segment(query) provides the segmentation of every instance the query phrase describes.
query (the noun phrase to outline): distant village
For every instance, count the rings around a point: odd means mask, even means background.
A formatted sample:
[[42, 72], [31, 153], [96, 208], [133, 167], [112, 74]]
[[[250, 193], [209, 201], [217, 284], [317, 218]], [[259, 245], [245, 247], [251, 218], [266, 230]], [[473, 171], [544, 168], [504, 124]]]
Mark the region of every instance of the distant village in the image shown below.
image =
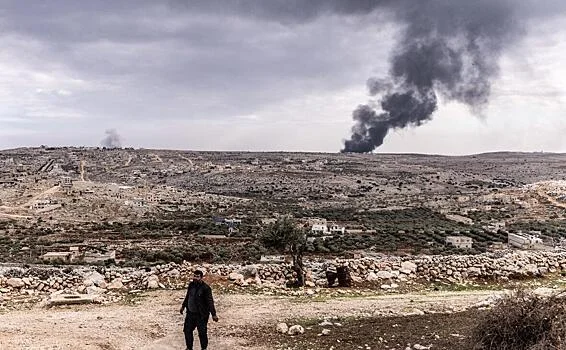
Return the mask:
[[[426, 242], [430, 248], [439, 247], [458, 253], [481, 247], [481, 251], [511, 249], [560, 250], [566, 247], [563, 236], [535, 229], [517, 229], [512, 226], [518, 222], [564, 220], [566, 182], [559, 180], [527, 182], [544, 176], [539, 171], [553, 171], [552, 168], [524, 167], [512, 174], [517, 179], [502, 179], [500, 170], [493, 170], [494, 174], [466, 170], [470, 160], [455, 158], [432, 158], [436, 168], [422, 167], [420, 158], [402, 158], [386, 154], [378, 160], [360, 156], [276, 153], [272, 154], [225, 153], [67, 147], [63, 148], [41, 147], [0, 152], [0, 221], [5, 220], [7, 228], [0, 228], [0, 237], [13, 237], [16, 230], [9, 228], [13, 221], [31, 229], [44, 229], [64, 236], [73, 232], [72, 227], [89, 229], [102, 224], [109, 233], [116, 231], [113, 224], [130, 225], [148, 220], [172, 222], [194, 222], [205, 228], [199, 236], [212, 241], [254, 240], [258, 232], [282, 215], [301, 212], [296, 218], [308, 232], [307, 242], [319, 246], [341, 237], [376, 237], [381, 232], [383, 239], [377, 243], [387, 245], [387, 236], [419, 235], [419, 245], [433, 230], [437, 233], [435, 241]], [[75, 237], [76, 242], [48, 242], [38, 256], [45, 262], [98, 263], [119, 259], [123, 247], [151, 249], [179, 243], [173, 239], [146, 246], [143, 242], [112, 244], [108, 238], [98, 247], [96, 237]], [[396, 216], [387, 217], [385, 213], [401, 213], [405, 210], [426, 210], [425, 217], [403, 221], [404, 227], [396, 228]], [[366, 216], [363, 223], [350, 221], [344, 210]], [[427, 230], [417, 226], [431, 214], [436, 217]], [[26, 242], [32, 236], [22, 237], [21, 254], [30, 248]], [[371, 221], [372, 215], [381, 217], [377, 223]], [[384, 234], [380, 223], [389, 225]], [[14, 254], [9, 247], [4, 254]]]

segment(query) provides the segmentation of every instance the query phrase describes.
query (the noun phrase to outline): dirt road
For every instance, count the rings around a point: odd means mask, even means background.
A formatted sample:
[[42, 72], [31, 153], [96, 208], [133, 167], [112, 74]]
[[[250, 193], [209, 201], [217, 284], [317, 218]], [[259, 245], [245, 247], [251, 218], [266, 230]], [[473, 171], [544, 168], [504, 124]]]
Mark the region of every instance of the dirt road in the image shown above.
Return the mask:
[[[146, 293], [135, 305], [118, 304], [106, 306], [77, 306], [47, 309], [35, 306], [30, 310], [13, 311], [0, 315], [0, 349], [136, 349], [155, 350], [184, 349], [182, 329], [183, 318], [178, 311], [185, 291], [158, 291]], [[457, 310], [476, 303], [500, 292], [486, 291], [423, 294], [409, 294], [372, 297], [347, 297], [328, 300], [246, 295], [216, 295], [216, 301], [220, 322], [209, 322], [210, 348], [217, 350], [270, 350], [268, 343], [263, 348], [247, 346], [241, 331], [259, 325], [273, 325], [274, 333], [276, 323], [286, 319], [385, 314], [397, 314], [416, 309], [427, 311], [440, 311]]]

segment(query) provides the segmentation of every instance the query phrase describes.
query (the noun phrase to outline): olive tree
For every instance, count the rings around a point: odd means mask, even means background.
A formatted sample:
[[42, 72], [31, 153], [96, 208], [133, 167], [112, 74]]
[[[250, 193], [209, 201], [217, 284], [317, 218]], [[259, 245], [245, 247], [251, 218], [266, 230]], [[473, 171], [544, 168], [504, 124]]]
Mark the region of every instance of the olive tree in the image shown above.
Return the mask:
[[306, 245], [306, 233], [304, 229], [298, 225], [296, 221], [289, 217], [284, 217], [266, 227], [261, 236], [261, 243], [267, 248], [275, 249], [280, 252], [291, 254], [293, 261], [293, 269], [297, 274], [297, 280], [296, 285], [300, 287], [304, 285], [305, 277], [305, 272], [303, 264], [303, 256]]

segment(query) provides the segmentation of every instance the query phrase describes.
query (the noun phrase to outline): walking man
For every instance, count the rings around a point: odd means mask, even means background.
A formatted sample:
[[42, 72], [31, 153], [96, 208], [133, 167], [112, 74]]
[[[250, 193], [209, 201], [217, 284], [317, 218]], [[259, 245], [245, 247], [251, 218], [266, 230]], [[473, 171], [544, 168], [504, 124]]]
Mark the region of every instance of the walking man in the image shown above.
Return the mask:
[[206, 350], [208, 345], [207, 326], [209, 315], [212, 315], [213, 321], [218, 322], [211, 288], [203, 280], [203, 272], [199, 270], [195, 270], [193, 276], [193, 281], [189, 284], [186, 295], [180, 310], [181, 315], [187, 308], [187, 312], [183, 329], [187, 350], [193, 350], [193, 331], [197, 328], [200, 344], [202, 350]]

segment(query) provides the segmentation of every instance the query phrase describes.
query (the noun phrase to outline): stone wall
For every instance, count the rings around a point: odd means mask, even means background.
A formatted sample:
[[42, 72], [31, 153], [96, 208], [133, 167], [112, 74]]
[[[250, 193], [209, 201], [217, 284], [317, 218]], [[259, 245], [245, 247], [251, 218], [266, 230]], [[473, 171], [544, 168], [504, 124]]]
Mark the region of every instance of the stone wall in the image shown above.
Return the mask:
[[[101, 295], [149, 289], [184, 288], [195, 269], [202, 269], [206, 274], [219, 277], [241, 286], [254, 285], [270, 288], [283, 288], [290, 272], [290, 265], [284, 264], [229, 265], [217, 264], [170, 264], [143, 269], [109, 267], [70, 267], [60, 268], [37, 266], [30, 268], [0, 268], [0, 299], [15, 295], [41, 296], [56, 293], [72, 293]], [[348, 265], [354, 282], [362, 285], [366, 284], [379, 285], [384, 289], [393, 289], [404, 283], [422, 282], [420, 283], [437, 282], [454, 283], [486, 279], [502, 281], [516, 279], [534, 278], [561, 272], [566, 270], [566, 252], [542, 252], [508, 251], [469, 256], [433, 256], [385, 257], [353, 259], [338, 259], [330, 261], [336, 265]], [[307, 287], [325, 286], [324, 266], [329, 260], [309, 260], [304, 263], [307, 269]]]

